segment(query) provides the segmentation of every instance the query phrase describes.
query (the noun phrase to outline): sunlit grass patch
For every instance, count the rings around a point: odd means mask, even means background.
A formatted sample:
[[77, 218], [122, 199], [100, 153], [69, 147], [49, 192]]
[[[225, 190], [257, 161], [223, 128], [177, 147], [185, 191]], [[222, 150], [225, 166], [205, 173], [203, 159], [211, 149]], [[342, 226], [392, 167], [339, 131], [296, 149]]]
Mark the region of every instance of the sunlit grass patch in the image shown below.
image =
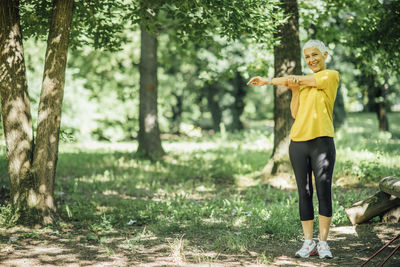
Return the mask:
[[337, 153], [337, 160], [335, 168], [335, 176], [341, 178], [341, 183], [348, 184], [369, 184], [376, 185], [383, 177], [391, 175], [400, 176], [400, 169], [398, 163], [400, 160], [400, 140], [395, 133], [400, 131], [400, 114], [396, 113], [389, 114], [389, 121], [391, 132], [380, 132], [378, 126], [375, 114], [369, 113], [363, 113], [361, 114], [349, 114], [347, 121], [337, 133], [336, 143]]

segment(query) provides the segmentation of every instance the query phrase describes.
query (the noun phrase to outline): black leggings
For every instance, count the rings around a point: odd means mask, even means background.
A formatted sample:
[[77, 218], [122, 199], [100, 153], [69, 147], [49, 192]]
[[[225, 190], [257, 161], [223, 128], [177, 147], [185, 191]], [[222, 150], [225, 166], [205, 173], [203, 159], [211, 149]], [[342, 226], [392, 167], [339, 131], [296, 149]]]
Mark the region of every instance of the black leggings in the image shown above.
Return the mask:
[[334, 168], [336, 153], [334, 141], [332, 137], [319, 137], [311, 140], [298, 142], [291, 141], [289, 148], [290, 159], [295, 175], [298, 189], [300, 217], [302, 221], [310, 220], [314, 220], [314, 213], [312, 195], [313, 197], [312, 174], [313, 171], [315, 179], [317, 194], [319, 205], [319, 214], [328, 217], [332, 217], [332, 198], [331, 194], [332, 176]]

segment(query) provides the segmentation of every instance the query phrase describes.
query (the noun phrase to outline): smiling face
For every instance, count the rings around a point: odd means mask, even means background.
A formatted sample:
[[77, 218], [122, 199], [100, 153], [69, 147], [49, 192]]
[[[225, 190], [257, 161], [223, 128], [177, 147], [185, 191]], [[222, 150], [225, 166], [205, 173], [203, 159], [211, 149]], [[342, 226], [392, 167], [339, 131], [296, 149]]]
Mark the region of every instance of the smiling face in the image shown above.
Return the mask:
[[328, 53], [326, 51], [323, 55], [318, 48], [312, 47], [304, 49], [304, 54], [306, 62], [310, 69], [315, 73], [325, 69], [325, 61], [327, 57]]

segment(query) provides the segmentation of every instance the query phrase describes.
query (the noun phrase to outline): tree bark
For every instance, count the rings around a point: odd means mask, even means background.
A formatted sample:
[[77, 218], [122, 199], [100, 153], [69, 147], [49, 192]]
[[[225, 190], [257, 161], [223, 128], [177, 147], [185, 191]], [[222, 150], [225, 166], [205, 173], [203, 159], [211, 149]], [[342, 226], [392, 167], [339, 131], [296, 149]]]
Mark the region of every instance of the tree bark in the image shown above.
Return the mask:
[[[282, 0], [281, 5], [285, 12], [285, 14], [290, 16], [286, 23], [279, 27], [277, 35], [280, 39], [280, 44], [274, 47], [274, 63], [275, 77], [291, 75], [301, 75], [301, 62], [300, 53], [298, 4], [296, 0]], [[291, 91], [284, 86], [274, 86], [274, 145], [272, 155], [268, 163], [262, 172], [264, 176], [274, 175], [278, 172], [287, 172], [291, 170], [288, 154], [288, 149], [290, 141], [289, 135], [291, 126], [293, 122], [290, 111]]]
[[245, 105], [244, 100], [244, 99], [246, 95], [245, 84], [246, 84], [241, 74], [237, 71], [236, 73], [235, 71], [235, 76], [233, 79], [233, 85], [234, 89], [233, 96], [235, 100], [231, 107], [232, 115], [232, 119], [231, 130], [242, 130], [243, 128], [243, 124], [240, 118], [244, 110]]
[[174, 133], [179, 135], [180, 133], [180, 125], [182, 120], [183, 106], [183, 101], [184, 95], [173, 92], [172, 95], [175, 97], [176, 101], [176, 105], [172, 106], [172, 124], [171, 131]]
[[400, 221], [400, 206], [396, 208], [394, 208], [385, 213], [382, 217], [382, 222], [387, 223], [399, 223]]
[[21, 214], [30, 213], [25, 211], [30, 209], [32, 206], [30, 194], [34, 184], [30, 171], [31, 167], [34, 142], [33, 139], [33, 131], [26, 75], [22, 37], [20, 24], [19, 7], [19, 1], [6, 0], [1, 2], [0, 9], [0, 78], [1, 109], [4, 132], [6, 143], [11, 196], [11, 202], [15, 208], [19, 210]]
[[219, 98], [217, 85], [215, 82], [209, 83], [208, 81], [205, 85], [207, 93], [207, 102], [208, 108], [211, 114], [213, 123], [213, 129], [216, 133], [220, 131], [220, 126], [222, 119], [222, 111], [220, 106], [218, 96]]
[[141, 28], [141, 54], [139, 67], [140, 71], [140, 105], [139, 115], [138, 154], [150, 158], [162, 156], [164, 153], [161, 142], [159, 127], [158, 123], [157, 92], [158, 87], [157, 70], [158, 65], [157, 56], [157, 40], [155, 36], [147, 32], [143, 25]]
[[380, 181], [379, 186], [380, 190], [388, 194], [393, 195], [399, 198], [400, 198], [400, 179], [398, 178], [389, 176], [384, 178]]
[[58, 155], [59, 133], [60, 129], [62, 105], [64, 90], [65, 74], [68, 49], [70, 29], [72, 18], [74, 0], [53, 0], [52, 14], [45, 59], [44, 73], [38, 113], [38, 121], [36, 143], [33, 157], [32, 172], [34, 176], [37, 189], [36, 206], [39, 209], [41, 218], [43, 224], [53, 223], [56, 212], [56, 207], [53, 195], [54, 191], [54, 184]]
[[345, 210], [350, 221], [353, 225], [362, 223], [367, 221], [371, 219], [376, 216], [383, 215], [387, 211], [400, 205], [400, 199], [394, 197], [390, 195], [380, 191], [374, 195], [362, 201], [355, 203], [349, 208]]
[[377, 116], [380, 131], [389, 131], [389, 124], [386, 111], [386, 106], [387, 98], [386, 98], [388, 87], [388, 78], [387, 73], [385, 79], [385, 85], [377, 85], [377, 75], [375, 71], [370, 70], [369, 74], [365, 75], [365, 78], [361, 80], [367, 85], [367, 91], [368, 101], [365, 106], [365, 110], [368, 111], [375, 112]]
[[379, 124], [379, 130], [382, 131], [389, 131], [389, 124], [387, 116], [386, 107], [387, 97], [386, 97], [389, 85], [388, 82], [388, 76], [386, 73], [385, 82], [383, 86], [379, 86], [378, 90], [378, 94], [377, 113]]

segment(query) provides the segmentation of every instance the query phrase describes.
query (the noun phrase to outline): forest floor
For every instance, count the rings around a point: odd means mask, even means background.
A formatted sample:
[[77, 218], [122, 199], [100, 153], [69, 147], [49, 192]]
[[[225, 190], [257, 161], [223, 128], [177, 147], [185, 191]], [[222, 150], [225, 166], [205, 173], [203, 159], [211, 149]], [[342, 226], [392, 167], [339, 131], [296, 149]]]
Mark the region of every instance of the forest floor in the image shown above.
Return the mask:
[[[386, 243], [400, 233], [400, 224], [382, 224], [377, 217], [365, 224], [352, 227], [345, 213], [346, 207], [375, 193], [380, 179], [389, 175], [400, 176], [400, 154], [400, 113], [390, 114], [391, 133], [380, 133], [370, 129], [378, 129], [375, 114], [350, 114], [346, 124], [336, 134], [337, 157], [332, 190], [334, 212], [329, 240], [334, 259], [322, 260], [315, 256], [307, 259], [298, 259], [293, 256], [302, 244], [302, 232], [299, 220], [296, 186], [292, 172], [265, 179], [260, 178], [260, 172], [266, 164], [271, 153], [273, 140], [271, 127], [200, 137], [183, 137], [162, 140], [167, 155], [157, 161], [145, 160], [134, 155], [138, 145], [131, 143], [109, 143], [61, 144], [57, 169], [55, 196], [61, 220], [57, 224], [43, 228], [27, 228], [16, 225], [14, 214], [6, 198], [9, 186], [4, 144], [0, 149], [0, 266], [358, 266]], [[365, 266], [378, 266], [400, 241], [400, 238]], [[392, 257], [384, 266], [400, 266], [400, 249]], [[316, 222], [314, 233], [315, 238], [319, 229]], [[318, 206], [314, 196], [314, 207]]]
[[[186, 240], [185, 236], [164, 238], [154, 238], [142, 242], [141, 246], [133, 250], [126, 245], [125, 235], [117, 235], [103, 243], [88, 238], [89, 234], [85, 229], [64, 229], [63, 234], [49, 229], [32, 234], [31, 229], [16, 227], [0, 231], [0, 238], [1, 245], [0, 254], [0, 266], [358, 266], [382, 246], [400, 232], [400, 226], [377, 223], [370, 223], [357, 226], [348, 226], [332, 227], [330, 234], [330, 245], [334, 258], [321, 260], [316, 256], [305, 259], [294, 258], [294, 253], [301, 246], [301, 242], [293, 240], [283, 242], [271, 239], [254, 249], [239, 253], [233, 253], [209, 250], [203, 246], [201, 235], [197, 240]], [[378, 266], [400, 242], [398, 239], [365, 266]], [[400, 254], [398, 250], [388, 261], [385, 266], [399, 266], [400, 260]]]

